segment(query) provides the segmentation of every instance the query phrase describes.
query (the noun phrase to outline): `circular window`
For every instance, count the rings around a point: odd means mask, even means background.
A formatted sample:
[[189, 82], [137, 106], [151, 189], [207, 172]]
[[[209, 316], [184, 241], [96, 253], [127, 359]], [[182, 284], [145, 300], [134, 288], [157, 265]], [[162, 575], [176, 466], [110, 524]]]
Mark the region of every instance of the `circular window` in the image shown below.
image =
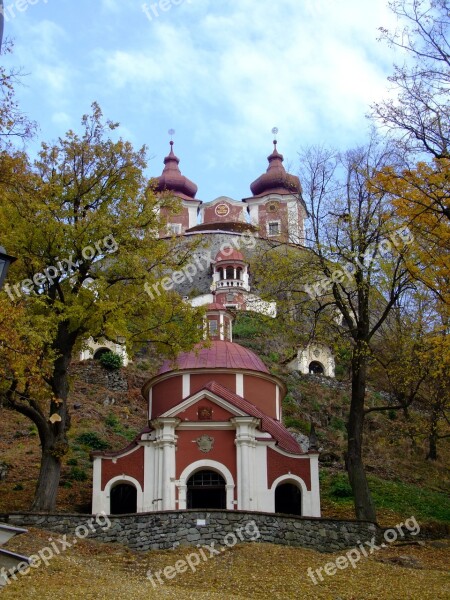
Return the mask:
[[230, 211], [230, 209], [228, 205], [224, 203], [223, 203], [216, 205], [215, 212], [217, 216], [219, 216], [223, 217], [228, 215]]
[[268, 206], [269, 213], [270, 212], [276, 212], [278, 209], [278, 203], [276, 202], [271, 202]]

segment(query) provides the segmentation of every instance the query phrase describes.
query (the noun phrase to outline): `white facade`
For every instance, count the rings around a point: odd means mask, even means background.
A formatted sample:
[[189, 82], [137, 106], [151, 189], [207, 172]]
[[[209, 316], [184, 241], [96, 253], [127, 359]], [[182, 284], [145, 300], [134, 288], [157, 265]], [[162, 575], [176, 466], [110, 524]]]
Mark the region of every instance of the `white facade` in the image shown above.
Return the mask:
[[312, 343], [307, 346], [298, 350], [297, 357], [287, 365], [290, 370], [297, 370], [304, 374], [317, 373], [316, 369], [318, 365], [322, 368], [322, 374], [328, 377], [335, 378], [335, 362], [333, 354], [330, 348], [325, 345], [317, 343]]
[[121, 356], [123, 360], [123, 365], [126, 366], [130, 363], [128, 355], [126, 351], [125, 345], [117, 343], [112, 342], [108, 340], [102, 339], [96, 341], [92, 338], [88, 338], [85, 349], [80, 352], [79, 359], [81, 361], [89, 360], [94, 358], [95, 353], [99, 350], [105, 349], [115, 353]]
[[[130, 483], [137, 488], [137, 512], [158, 512], [162, 510], [183, 510], [187, 508], [187, 482], [194, 473], [203, 469], [212, 469], [222, 476], [226, 484], [226, 509], [275, 513], [275, 491], [280, 484], [292, 483], [301, 490], [301, 516], [321, 517], [318, 465], [318, 454], [313, 452], [300, 455], [293, 455], [281, 449], [267, 432], [262, 431], [260, 419], [247, 414], [216, 394], [203, 389], [150, 423], [154, 429], [149, 433], [143, 433], [136, 445], [118, 456], [110, 458], [99, 456], [94, 456], [92, 514], [102, 512], [111, 513], [110, 495], [112, 488], [119, 483]], [[177, 432], [190, 431], [194, 440], [206, 426], [208, 431], [235, 430], [236, 481], [225, 464], [205, 457], [189, 464], [176, 480]], [[128, 461], [134, 461], [131, 455], [144, 446], [144, 485], [124, 473], [111, 477], [102, 491], [102, 467], [108, 459], [114, 463], [128, 457]], [[235, 415], [229, 422], [184, 422], [175, 415], [206, 398]], [[308, 491], [306, 481], [290, 471], [279, 477], [269, 485], [268, 458], [269, 448], [284, 457], [309, 462], [311, 485]], [[237, 500], [233, 499], [237, 488]]]

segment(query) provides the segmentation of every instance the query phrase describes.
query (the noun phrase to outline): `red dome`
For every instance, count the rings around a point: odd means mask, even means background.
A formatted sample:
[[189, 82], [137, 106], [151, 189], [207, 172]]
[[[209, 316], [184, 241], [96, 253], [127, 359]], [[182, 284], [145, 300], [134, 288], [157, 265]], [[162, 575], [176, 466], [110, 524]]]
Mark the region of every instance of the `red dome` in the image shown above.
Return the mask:
[[206, 306], [208, 312], [211, 311], [219, 311], [217, 310], [228, 312], [230, 311], [223, 305], [219, 303], [215, 302], [208, 304], [207, 307]]
[[301, 194], [301, 185], [298, 177], [287, 173], [283, 165], [283, 155], [278, 152], [276, 147], [277, 143], [275, 139], [273, 152], [268, 158], [269, 166], [266, 172], [251, 184], [251, 190], [254, 196], [263, 196], [270, 193], [287, 194]]
[[236, 261], [245, 262], [245, 259], [241, 252], [230, 247], [230, 250], [225, 250], [227, 251], [222, 250], [218, 253], [215, 259], [215, 263], [226, 261]]
[[170, 191], [174, 192], [178, 197], [190, 200], [194, 199], [198, 189], [197, 185], [181, 174], [179, 167], [179, 158], [173, 153], [173, 141], [170, 142], [171, 147], [169, 155], [164, 160], [165, 167], [161, 176], [157, 178], [156, 192]]
[[157, 374], [160, 375], [172, 371], [176, 371], [196, 369], [206, 369], [225, 368], [233, 370], [245, 369], [246, 370], [257, 371], [269, 374], [268, 369], [262, 361], [254, 352], [235, 343], [224, 341], [213, 341], [209, 347], [196, 346], [193, 351], [186, 353], [182, 353], [177, 357], [176, 361], [165, 361]]

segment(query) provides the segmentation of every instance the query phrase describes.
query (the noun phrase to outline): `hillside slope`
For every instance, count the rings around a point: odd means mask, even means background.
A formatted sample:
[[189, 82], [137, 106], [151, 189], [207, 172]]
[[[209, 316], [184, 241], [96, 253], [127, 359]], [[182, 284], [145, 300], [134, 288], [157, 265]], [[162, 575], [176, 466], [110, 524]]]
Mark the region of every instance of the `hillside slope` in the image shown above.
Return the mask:
[[[72, 427], [69, 434], [71, 450], [65, 459], [58, 499], [58, 511], [90, 512], [92, 468], [89, 453], [94, 449], [110, 448], [117, 449], [124, 447], [146, 425], [147, 413], [146, 403], [140, 392], [143, 382], [155, 372], [158, 363], [141, 360], [120, 372], [108, 373], [95, 361], [74, 364], [72, 371], [72, 390], [70, 404], [72, 415]], [[450, 488], [448, 468], [450, 454], [446, 445], [440, 446], [441, 458], [433, 462], [424, 460], [425, 451], [423, 447], [412, 447], [411, 442], [404, 433], [405, 424], [400, 415], [394, 419], [383, 413], [374, 413], [367, 422], [365, 461], [381, 524], [390, 525], [395, 521], [413, 515], [422, 523], [450, 523], [450, 505], [447, 492]], [[326, 517], [354, 518], [352, 500], [345, 472], [344, 459], [346, 441], [345, 421], [349, 400], [349, 392], [345, 384], [312, 376], [302, 376], [297, 373], [289, 374], [280, 369], [276, 361], [271, 364], [274, 371], [285, 379], [289, 392], [284, 403], [285, 424], [294, 432], [308, 435], [311, 421], [315, 423], [321, 449], [321, 478], [322, 512]], [[36, 429], [30, 421], [16, 413], [0, 408], [0, 462], [7, 465], [6, 478], [0, 482], [0, 512], [27, 510], [30, 505], [38, 472], [40, 455], [39, 442]]]

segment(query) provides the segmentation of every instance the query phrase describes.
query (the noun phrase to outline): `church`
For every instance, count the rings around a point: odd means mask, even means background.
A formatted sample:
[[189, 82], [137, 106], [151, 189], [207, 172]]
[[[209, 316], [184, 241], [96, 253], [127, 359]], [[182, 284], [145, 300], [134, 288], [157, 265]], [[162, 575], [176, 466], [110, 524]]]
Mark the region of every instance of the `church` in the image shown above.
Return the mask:
[[129, 446], [117, 452], [97, 452], [93, 454], [93, 513], [104, 511], [109, 514], [191, 509], [218, 509], [274, 512], [320, 517], [318, 454], [316, 447], [305, 451], [283, 425], [281, 403], [287, 392], [283, 382], [271, 374], [256, 354], [232, 341], [232, 315], [219, 303], [208, 304], [206, 316], [209, 344], [179, 355], [175, 363], [164, 362], [157, 375], [144, 384], [143, 393], [148, 402], [148, 425]]
[[[196, 199], [197, 186], [181, 174], [172, 141], [169, 155], [164, 160], [164, 171], [156, 181], [156, 193], [168, 191], [181, 199], [182, 211], [174, 215], [166, 213], [167, 229], [159, 235], [207, 236], [212, 256], [211, 264], [194, 282], [199, 294], [186, 301], [206, 307], [205, 330], [206, 345], [200, 344], [190, 352], [180, 354], [173, 363], [166, 361], [155, 376], [144, 385], [142, 392], [148, 403], [148, 425], [132, 443], [118, 452], [93, 452], [93, 513], [104, 511], [109, 514], [194, 509], [218, 509], [268, 512], [320, 517], [318, 453], [313, 441], [306, 451], [282, 424], [282, 402], [287, 392], [284, 382], [271, 374], [263, 362], [253, 351], [233, 342], [233, 311], [250, 310], [276, 317], [276, 303], [266, 302], [252, 292], [245, 243], [248, 236], [273, 239], [297, 245], [304, 243], [304, 223], [307, 213], [302, 198], [299, 178], [287, 173], [275, 140], [267, 171], [251, 184], [252, 196], [240, 202], [224, 197], [205, 204]], [[299, 350], [299, 362], [308, 369], [313, 361], [331, 376], [334, 365], [329, 349], [317, 345]], [[183, 295], [188, 289], [177, 289]]]
[[[164, 160], [164, 168], [162, 174], [154, 179], [154, 189], [156, 193], [168, 192], [180, 201], [181, 209], [174, 214], [165, 209], [161, 211], [166, 224], [165, 230], [158, 232], [161, 238], [176, 236], [188, 239], [199, 236], [207, 240], [209, 257], [203, 271], [197, 269], [194, 277], [174, 288], [194, 306], [206, 306], [214, 301], [229, 309], [250, 311], [276, 318], [276, 302], [264, 300], [252, 289], [249, 267], [251, 252], [250, 242], [286, 243], [300, 250], [305, 248], [305, 221], [309, 215], [302, 197], [302, 190], [299, 178], [285, 171], [283, 155], [278, 152], [277, 140], [273, 140], [273, 152], [268, 157], [268, 169], [249, 186], [253, 195], [240, 201], [223, 196], [207, 203], [196, 198], [198, 186], [182, 174], [179, 167], [179, 159], [175, 154], [171, 140], [169, 153]], [[316, 339], [297, 350], [297, 354], [288, 365], [289, 369], [298, 371], [304, 374], [312, 373], [329, 377], [335, 377], [335, 361], [331, 349]], [[125, 367], [129, 359], [120, 340], [91, 340], [80, 354], [80, 360], [99, 358], [101, 354], [110, 350], [122, 356]]]

